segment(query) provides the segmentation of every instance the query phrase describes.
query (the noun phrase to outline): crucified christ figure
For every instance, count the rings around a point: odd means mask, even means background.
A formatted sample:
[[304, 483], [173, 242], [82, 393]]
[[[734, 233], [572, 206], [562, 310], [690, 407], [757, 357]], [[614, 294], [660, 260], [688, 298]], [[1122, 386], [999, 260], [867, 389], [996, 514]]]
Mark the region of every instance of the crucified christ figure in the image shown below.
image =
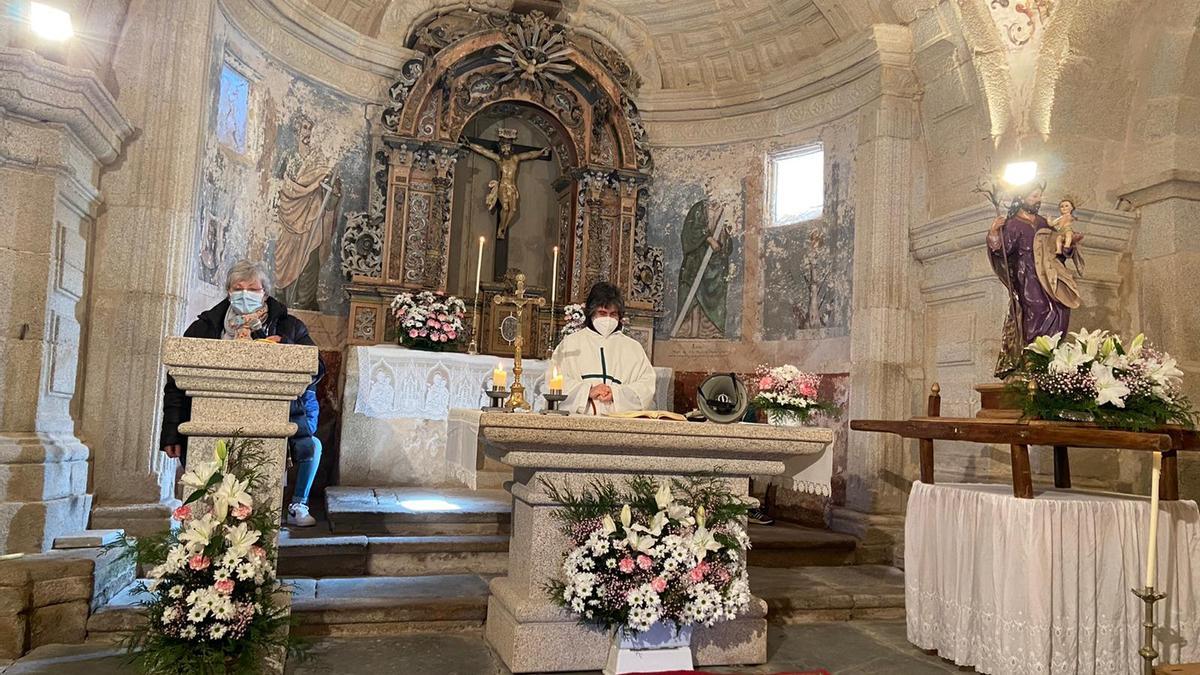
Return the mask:
[[499, 174], [498, 179], [489, 182], [489, 192], [486, 198], [487, 209], [494, 210], [499, 204], [500, 214], [496, 239], [505, 239], [508, 229], [516, 218], [519, 196], [517, 185], [518, 166], [521, 162], [549, 156], [551, 151], [549, 147], [514, 154], [513, 143], [516, 133], [513, 129], [499, 129], [498, 152], [494, 152], [486, 147], [467, 140], [466, 145], [473, 151], [496, 163]]

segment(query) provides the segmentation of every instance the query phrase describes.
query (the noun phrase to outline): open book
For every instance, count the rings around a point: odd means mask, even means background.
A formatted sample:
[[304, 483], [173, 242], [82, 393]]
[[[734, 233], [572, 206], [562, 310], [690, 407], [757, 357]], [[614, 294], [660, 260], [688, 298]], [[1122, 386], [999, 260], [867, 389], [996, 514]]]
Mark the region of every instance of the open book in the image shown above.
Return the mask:
[[642, 411], [632, 411], [616, 413], [609, 413], [605, 416], [611, 417], [624, 418], [664, 419], [676, 421], [687, 421], [683, 415], [674, 412], [661, 410], [644, 410]]

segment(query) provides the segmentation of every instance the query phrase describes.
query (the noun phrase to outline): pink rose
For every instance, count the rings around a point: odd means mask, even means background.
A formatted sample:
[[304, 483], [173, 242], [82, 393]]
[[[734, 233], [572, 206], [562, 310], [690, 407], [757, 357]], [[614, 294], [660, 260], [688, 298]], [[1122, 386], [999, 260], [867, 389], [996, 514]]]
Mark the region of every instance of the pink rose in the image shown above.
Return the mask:
[[769, 376], [763, 376], [759, 381], [758, 386], [760, 390], [770, 390], [774, 384], [772, 380]]
[[650, 583], [652, 588], [658, 593], [662, 593], [667, 588], [667, 583], [665, 579], [661, 577], [655, 577]]
[[698, 583], [702, 581], [704, 576], [704, 570], [699, 566], [698, 566], [689, 571], [689, 577], [693, 582]]
[[232, 579], [223, 579], [217, 581], [214, 586], [218, 593], [228, 595], [232, 593], [234, 589], [235, 583]]
[[265, 549], [259, 546], [252, 546], [250, 550], [251, 554], [259, 558], [266, 558], [266, 553]]
[[210, 559], [200, 554], [198, 554], [189, 559], [189, 566], [192, 570], [201, 571], [208, 568], [211, 562]]
[[409, 332], [409, 338], [413, 338], [417, 337], [419, 333], [417, 329], [410, 329]]
[[191, 506], [184, 505], [174, 509], [172, 516], [175, 520], [181, 522], [191, 517]]
[[628, 574], [633, 571], [635, 566], [634, 561], [630, 557], [626, 556], [619, 561], [618, 566], [621, 572]]
[[810, 383], [805, 383], [800, 386], [799, 391], [801, 395], [810, 398], [815, 397], [816, 393], [815, 387]]
[[645, 555], [639, 555], [636, 561], [639, 568], [643, 570], [649, 570], [653, 566], [653, 562], [651, 558]]
[[233, 516], [238, 520], [245, 520], [250, 515], [252, 510], [249, 505], [240, 505], [235, 508], [232, 511]]
[[450, 340], [452, 340], [456, 339], [457, 335], [456, 331], [451, 330], [446, 333], [446, 337]]

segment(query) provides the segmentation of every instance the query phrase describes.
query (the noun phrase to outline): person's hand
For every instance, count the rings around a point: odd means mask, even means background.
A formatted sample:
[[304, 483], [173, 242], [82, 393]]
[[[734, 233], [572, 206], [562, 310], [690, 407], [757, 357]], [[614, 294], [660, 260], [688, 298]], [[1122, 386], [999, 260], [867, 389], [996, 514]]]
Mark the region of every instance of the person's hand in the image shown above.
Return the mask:
[[590, 388], [589, 397], [590, 399], [602, 402], [612, 402], [612, 392], [610, 387], [605, 384], [597, 384], [599, 385], [594, 385]]
[[1002, 215], [1000, 215], [995, 218], [990, 227], [990, 232], [998, 234], [1001, 228], [1005, 221], [1005, 217]]
[[182, 444], [173, 444], [162, 447], [162, 450], [168, 457], [176, 459], [180, 458], [182, 451]]

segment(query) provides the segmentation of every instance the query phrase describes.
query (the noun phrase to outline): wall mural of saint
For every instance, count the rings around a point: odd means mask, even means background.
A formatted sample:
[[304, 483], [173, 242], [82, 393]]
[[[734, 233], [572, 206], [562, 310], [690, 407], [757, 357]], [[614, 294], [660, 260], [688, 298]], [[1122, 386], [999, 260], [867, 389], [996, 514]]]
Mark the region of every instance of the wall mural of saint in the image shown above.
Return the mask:
[[318, 310], [318, 290], [320, 271], [323, 261], [329, 258], [341, 193], [341, 178], [335, 175], [334, 165], [312, 141], [313, 121], [302, 113], [297, 115], [294, 123], [298, 149], [282, 166], [281, 186], [276, 197], [276, 215], [282, 227], [275, 248], [275, 282], [279, 298], [292, 309]]
[[677, 319], [671, 337], [718, 339], [725, 338], [727, 292], [731, 249], [730, 241], [723, 220], [725, 206], [705, 198], [693, 204], [685, 217], [680, 238], [683, 254], [679, 277]]

